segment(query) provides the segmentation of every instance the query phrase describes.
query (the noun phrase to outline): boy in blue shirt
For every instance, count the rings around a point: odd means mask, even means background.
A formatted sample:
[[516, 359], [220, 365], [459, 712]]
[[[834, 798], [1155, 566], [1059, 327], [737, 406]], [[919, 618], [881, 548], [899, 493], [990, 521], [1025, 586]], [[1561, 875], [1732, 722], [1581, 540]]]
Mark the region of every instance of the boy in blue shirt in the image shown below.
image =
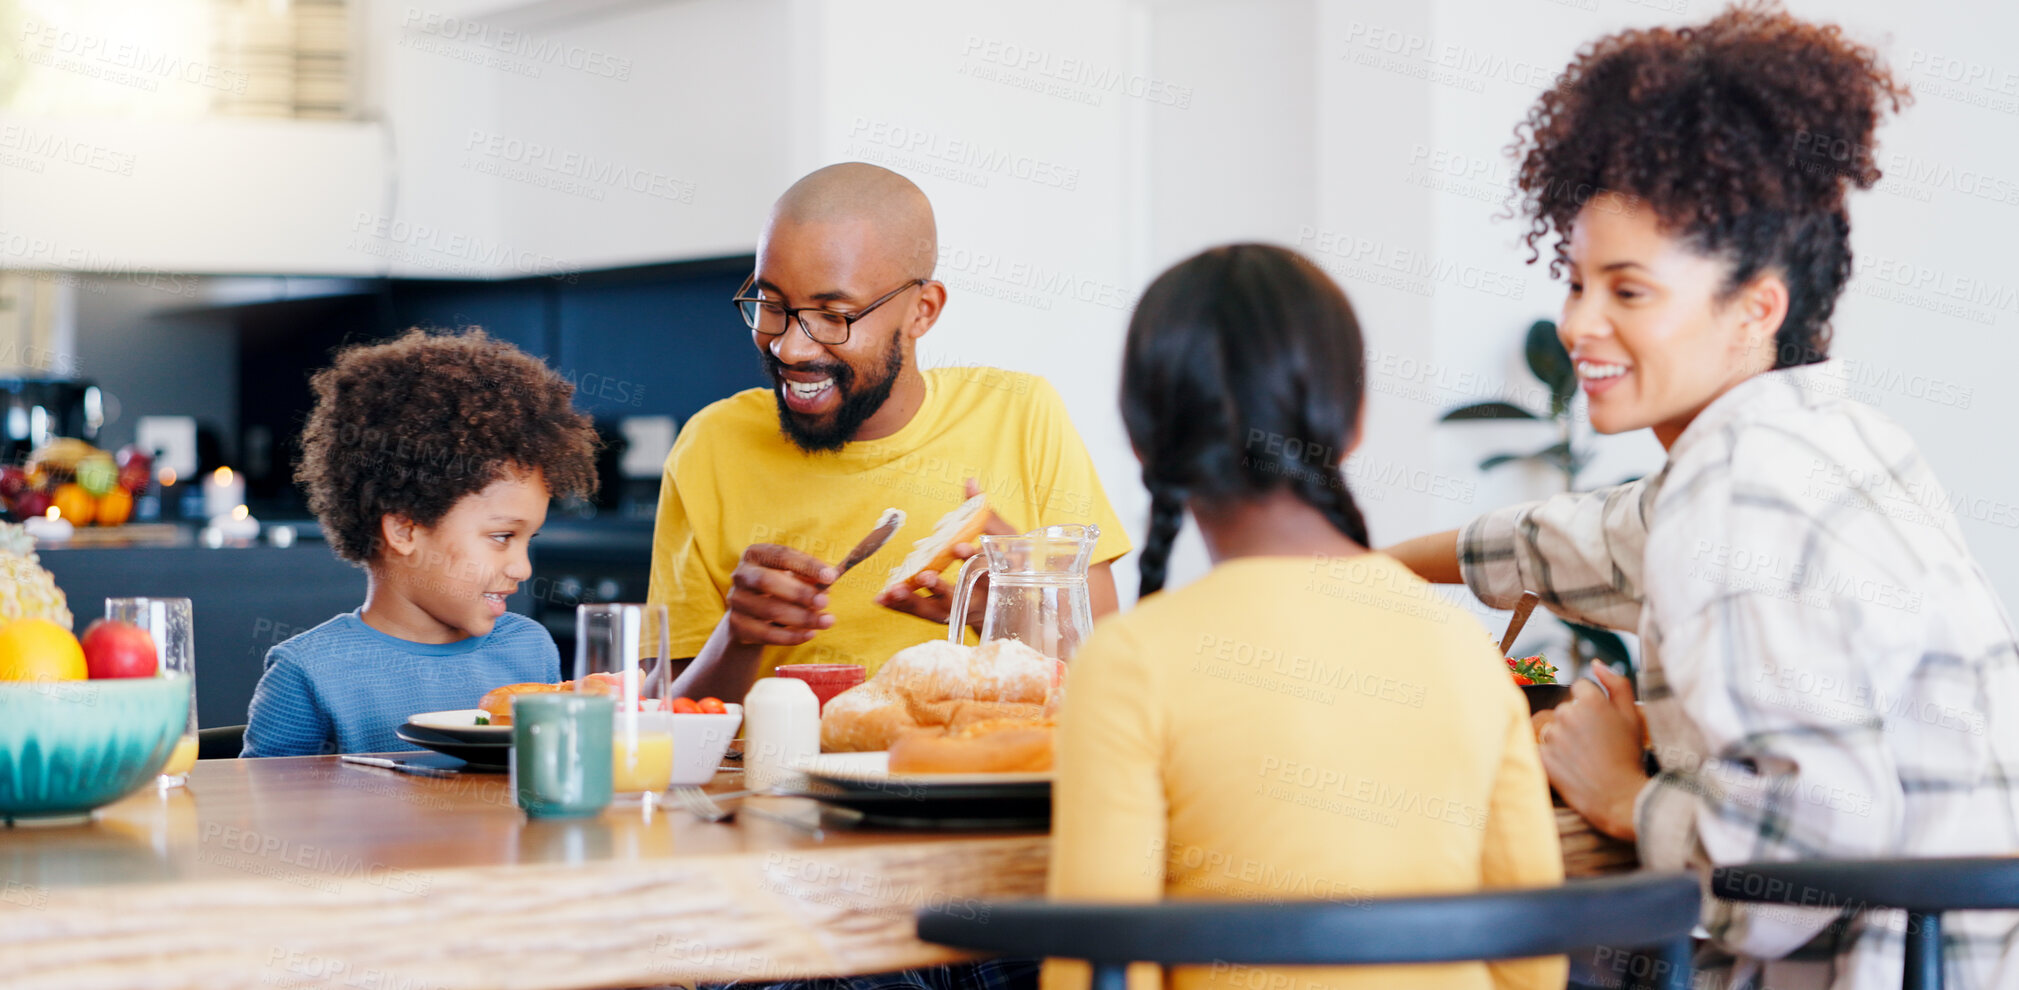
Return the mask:
[[487, 690], [510, 683], [560, 681], [557, 646], [537, 622], [505, 611], [505, 599], [531, 574], [527, 543], [543, 524], [551, 497], [592, 494], [596, 439], [590, 419], [571, 408], [572, 385], [540, 361], [478, 330], [434, 336], [416, 330], [390, 342], [348, 348], [311, 381], [317, 401], [302, 435], [303, 455], [296, 474], [335, 554], [367, 570], [367, 596], [363, 605], [271, 648], [250, 707], [243, 756], [264, 757], [413, 749], [393, 732], [414, 713], [475, 707]]

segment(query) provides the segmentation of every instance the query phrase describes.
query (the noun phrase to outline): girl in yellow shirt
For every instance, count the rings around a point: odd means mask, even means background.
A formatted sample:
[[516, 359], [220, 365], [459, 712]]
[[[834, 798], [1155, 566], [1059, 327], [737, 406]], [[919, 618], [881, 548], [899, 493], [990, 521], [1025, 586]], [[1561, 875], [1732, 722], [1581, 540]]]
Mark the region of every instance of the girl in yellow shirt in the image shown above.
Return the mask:
[[[1141, 562], [1143, 602], [1133, 611], [1103, 621], [1073, 663], [1060, 732], [1050, 893], [1055, 899], [1118, 902], [1188, 899], [1363, 902], [1368, 898], [1558, 884], [1563, 874], [1553, 816], [1523, 700], [1484, 630], [1393, 560], [1367, 550], [1369, 536], [1340, 471], [1356, 440], [1364, 376], [1362, 335], [1343, 292], [1309, 261], [1281, 247], [1237, 245], [1209, 250], [1167, 271], [1148, 288], [1129, 325], [1122, 381], [1122, 412], [1153, 501], [1151, 530]], [[1265, 971], [1234, 965], [1175, 969], [1176, 987], [1563, 987], [1566, 963], [1559, 957], [1492, 964]], [[1215, 565], [1203, 579], [1160, 595], [1171, 544], [1187, 511], [1196, 521]], [[1086, 986], [1083, 964], [1049, 964], [1046, 990]]]

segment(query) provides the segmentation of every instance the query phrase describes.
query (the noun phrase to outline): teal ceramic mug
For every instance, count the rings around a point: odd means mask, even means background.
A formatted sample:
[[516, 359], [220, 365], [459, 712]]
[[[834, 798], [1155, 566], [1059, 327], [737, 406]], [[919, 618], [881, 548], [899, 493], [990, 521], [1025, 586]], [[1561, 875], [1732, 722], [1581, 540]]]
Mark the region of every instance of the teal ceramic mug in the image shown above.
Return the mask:
[[512, 779], [518, 806], [533, 818], [584, 817], [600, 813], [612, 800], [612, 731], [615, 701], [609, 696], [566, 693], [540, 693], [515, 696], [512, 703], [513, 721]]

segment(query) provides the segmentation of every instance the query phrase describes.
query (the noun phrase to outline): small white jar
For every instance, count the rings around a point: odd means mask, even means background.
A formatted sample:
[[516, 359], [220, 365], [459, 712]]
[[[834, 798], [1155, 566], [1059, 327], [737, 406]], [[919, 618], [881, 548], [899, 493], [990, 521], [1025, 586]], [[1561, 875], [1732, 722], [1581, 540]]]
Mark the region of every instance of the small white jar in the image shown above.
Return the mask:
[[755, 790], [768, 789], [786, 781], [795, 767], [819, 753], [820, 720], [818, 700], [805, 681], [795, 678], [771, 677], [758, 680], [744, 699], [745, 738], [744, 761], [746, 787]]

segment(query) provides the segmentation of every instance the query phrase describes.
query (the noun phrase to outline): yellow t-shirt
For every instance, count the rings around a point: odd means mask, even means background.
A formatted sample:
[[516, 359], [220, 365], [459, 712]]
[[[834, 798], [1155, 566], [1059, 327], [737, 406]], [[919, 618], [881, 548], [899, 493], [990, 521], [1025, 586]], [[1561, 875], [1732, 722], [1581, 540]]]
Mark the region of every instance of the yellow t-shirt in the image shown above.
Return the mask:
[[842, 577], [828, 594], [835, 625], [799, 646], [766, 648], [762, 675], [780, 663], [854, 663], [873, 673], [898, 649], [946, 635], [946, 627], [874, 604], [892, 569], [943, 515], [965, 500], [964, 479], [974, 477], [987, 495], [991, 509], [1020, 532], [1055, 524], [1092, 523], [1102, 530], [1092, 563], [1108, 562], [1130, 551], [1130, 542], [1103, 491], [1093, 465], [1055, 389], [1039, 376], [987, 368], [926, 369], [926, 399], [911, 421], [888, 438], [850, 443], [835, 453], [807, 454], [783, 435], [771, 389], [754, 388], [704, 407], [683, 429], [666, 463], [655, 530], [648, 600], [669, 608], [669, 652], [674, 658], [696, 656], [722, 618], [730, 576], [751, 543], [779, 543], [837, 564], [871, 528], [886, 507], [905, 511], [906, 523], [880, 551]]
[[[1556, 884], [1563, 879], [1559, 838], [1525, 703], [1484, 629], [1389, 557], [1240, 558], [1223, 563], [1191, 585], [1149, 598], [1133, 611], [1104, 619], [1070, 666], [1059, 734], [1048, 894], [1055, 899], [1125, 903], [1160, 900], [1336, 901]], [[1562, 988], [1568, 966], [1562, 956], [1492, 964], [1259, 970], [1245, 965], [1174, 969], [1176, 987]], [[1086, 966], [1058, 961], [1045, 966], [1044, 990], [1086, 987]], [[1134, 967], [1131, 987], [1151, 987], [1149, 967]]]

